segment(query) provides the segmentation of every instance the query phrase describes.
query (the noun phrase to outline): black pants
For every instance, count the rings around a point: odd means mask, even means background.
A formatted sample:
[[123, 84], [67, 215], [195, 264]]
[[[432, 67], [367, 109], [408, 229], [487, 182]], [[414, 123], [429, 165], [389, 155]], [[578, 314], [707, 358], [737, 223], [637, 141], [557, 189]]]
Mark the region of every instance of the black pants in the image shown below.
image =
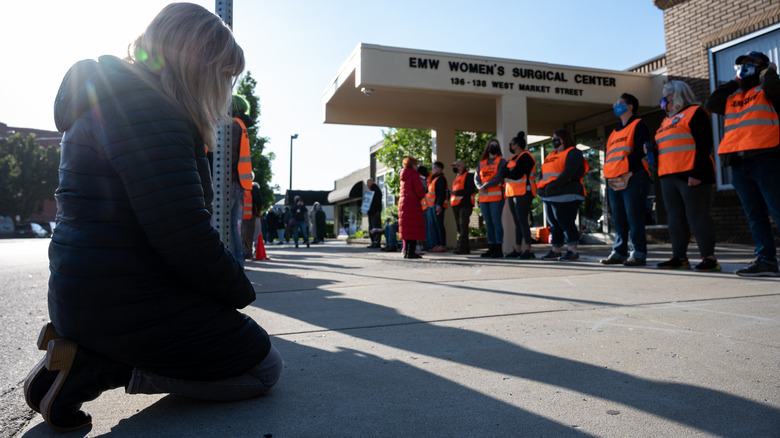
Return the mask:
[[470, 250], [469, 239], [469, 222], [473, 207], [470, 205], [467, 204], [463, 205], [458, 205], [451, 208], [455, 216], [456, 227], [458, 232], [457, 245], [457, 249], [462, 251], [465, 250]]
[[368, 213], [369, 233], [372, 245], [377, 247], [381, 245], [381, 238], [383, 233], [374, 233], [373, 231], [376, 229], [381, 229], [381, 212], [374, 213]]
[[530, 246], [532, 239], [529, 222], [529, 214], [534, 196], [533, 196], [529, 190], [525, 195], [512, 197], [507, 198], [515, 226], [515, 245], [521, 245], [523, 240]]

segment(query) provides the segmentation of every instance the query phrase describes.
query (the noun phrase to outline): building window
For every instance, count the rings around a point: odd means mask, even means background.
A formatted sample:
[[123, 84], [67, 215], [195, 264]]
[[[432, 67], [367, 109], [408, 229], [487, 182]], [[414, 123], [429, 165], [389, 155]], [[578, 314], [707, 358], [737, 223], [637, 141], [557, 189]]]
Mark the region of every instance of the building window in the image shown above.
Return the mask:
[[[779, 23], [758, 31], [709, 49], [710, 67], [710, 86], [712, 92], [720, 85], [729, 81], [735, 77], [734, 62], [738, 56], [754, 51], [762, 52], [768, 56], [771, 62], [778, 64], [780, 41], [780, 23]], [[713, 134], [715, 146], [715, 153], [717, 185], [719, 190], [732, 189], [730, 168], [724, 168], [716, 151], [723, 134], [723, 118], [713, 114]]]
[[388, 173], [377, 176], [376, 183], [379, 187], [382, 192], [382, 205], [383, 209], [389, 206], [395, 205], [395, 198], [391, 191], [387, 186], [387, 177]]

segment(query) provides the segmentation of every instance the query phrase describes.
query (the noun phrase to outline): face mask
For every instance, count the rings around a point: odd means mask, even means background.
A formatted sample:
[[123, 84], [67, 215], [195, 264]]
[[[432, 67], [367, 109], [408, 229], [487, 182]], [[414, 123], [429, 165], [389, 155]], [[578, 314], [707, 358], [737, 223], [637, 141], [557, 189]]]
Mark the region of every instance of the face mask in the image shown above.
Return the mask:
[[452, 170], [455, 174], [458, 174], [459, 172], [459, 168], [455, 167], [453, 167]]
[[614, 114], [618, 117], [619, 117], [626, 113], [628, 109], [627, 110], [627, 105], [621, 104], [617, 104], [619, 105], [614, 105], [613, 108]]
[[737, 75], [740, 79], [748, 78], [756, 74], [756, 66], [752, 65], [743, 64], [739, 67]]
[[660, 105], [662, 110], [666, 112], [666, 108], [669, 102], [666, 98], [667, 97], [662, 97], [660, 100]]
[[498, 155], [500, 151], [500, 147], [497, 145], [494, 144], [489, 147], [489, 153], [494, 155]]
[[554, 138], [552, 142], [553, 142], [553, 146], [556, 148], [561, 147], [559, 146], [563, 143], [562, 142], [559, 138]]

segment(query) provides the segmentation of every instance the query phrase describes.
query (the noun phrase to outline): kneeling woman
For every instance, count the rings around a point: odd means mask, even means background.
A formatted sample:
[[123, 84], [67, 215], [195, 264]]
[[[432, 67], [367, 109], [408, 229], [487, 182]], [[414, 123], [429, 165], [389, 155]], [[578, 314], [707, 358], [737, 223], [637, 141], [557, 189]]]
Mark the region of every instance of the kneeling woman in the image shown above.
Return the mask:
[[244, 69], [244, 55], [227, 26], [216, 15], [195, 4], [179, 3], [166, 6], [135, 42], [129, 61], [107, 56], [75, 64], [64, 78], [55, 102], [55, 122], [62, 133], [57, 225], [51, 240], [48, 303], [51, 322], [45, 326], [39, 339], [39, 348], [48, 350], [46, 356], [28, 375], [24, 387], [26, 401], [53, 429], [69, 431], [90, 425], [92, 419], [79, 408], [106, 390], [124, 386], [128, 393], [169, 393], [210, 400], [239, 400], [264, 394], [277, 382], [283, 365], [265, 330], [239, 310], [255, 301], [255, 291], [240, 264], [224, 247], [217, 232], [210, 224], [213, 194], [206, 152], [215, 146], [215, 122], [230, 122], [228, 111], [233, 81]]
[[[589, 169], [589, 165], [581, 153], [575, 146], [574, 141], [570, 133], [564, 129], [559, 129], [554, 131], [552, 139], [555, 149], [546, 157], [542, 166], [542, 176], [538, 184], [539, 193], [544, 203], [547, 219], [551, 227], [552, 249], [542, 260], [553, 260], [570, 261], [579, 260], [579, 254], [577, 249], [580, 235], [576, 223], [579, 207], [585, 198], [585, 192], [583, 178]], [[561, 254], [561, 249], [564, 243], [564, 238], [569, 250], [565, 254]]]

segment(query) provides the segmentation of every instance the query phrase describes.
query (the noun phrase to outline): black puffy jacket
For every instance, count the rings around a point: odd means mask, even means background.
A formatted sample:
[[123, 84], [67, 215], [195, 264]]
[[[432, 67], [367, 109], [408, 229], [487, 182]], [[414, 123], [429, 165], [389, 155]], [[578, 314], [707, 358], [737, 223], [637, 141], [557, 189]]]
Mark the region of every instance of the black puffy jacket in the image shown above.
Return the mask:
[[227, 252], [210, 223], [209, 207], [213, 197], [204, 143], [184, 111], [160, 92], [154, 76], [141, 78], [129, 68], [129, 64], [114, 57], [101, 57], [98, 62], [89, 60], [76, 63], [65, 76], [55, 103], [55, 122], [63, 134], [57, 194], [57, 223], [50, 246], [49, 312], [54, 325], [63, 336], [125, 364], [167, 376], [195, 380], [217, 380], [242, 374], [261, 361], [270, 349], [268, 334], [247, 316], [237, 311], [255, 300], [254, 288], [237, 261]]

